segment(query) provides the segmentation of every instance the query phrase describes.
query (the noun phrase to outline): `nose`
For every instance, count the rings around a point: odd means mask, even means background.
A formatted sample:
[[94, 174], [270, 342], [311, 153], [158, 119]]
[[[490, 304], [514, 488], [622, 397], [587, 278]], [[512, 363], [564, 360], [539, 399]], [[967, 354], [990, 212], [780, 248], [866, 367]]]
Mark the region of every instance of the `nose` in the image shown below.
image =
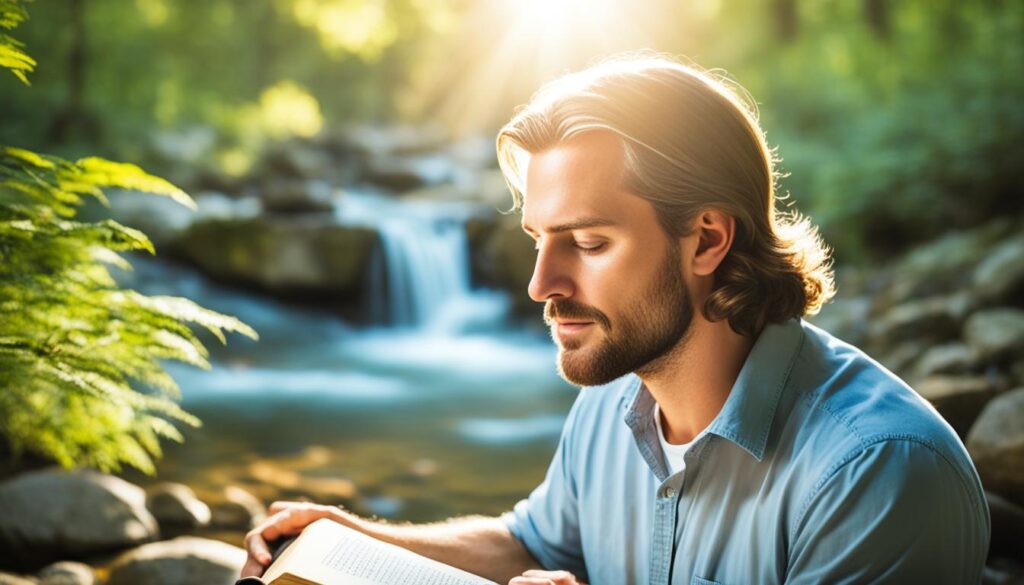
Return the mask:
[[574, 292], [574, 284], [563, 259], [559, 258], [556, 250], [551, 247], [542, 244], [539, 248], [532, 277], [528, 287], [528, 293], [531, 299], [537, 302], [543, 302], [555, 298], [567, 298], [572, 296]]

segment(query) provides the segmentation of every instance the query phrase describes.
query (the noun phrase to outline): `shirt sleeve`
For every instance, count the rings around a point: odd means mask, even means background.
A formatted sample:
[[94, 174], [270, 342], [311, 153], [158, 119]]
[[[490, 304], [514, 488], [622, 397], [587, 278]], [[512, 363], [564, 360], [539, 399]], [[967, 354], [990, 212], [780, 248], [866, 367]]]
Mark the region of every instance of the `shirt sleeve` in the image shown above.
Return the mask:
[[900, 583], [980, 583], [990, 537], [989, 514], [980, 485], [937, 451], [924, 443], [908, 440], [886, 440], [871, 445], [848, 457], [825, 476], [805, 504], [797, 522], [789, 558], [786, 584], [891, 582]]
[[511, 511], [504, 514], [501, 518], [514, 536], [519, 540], [542, 567], [548, 570], [567, 570], [580, 579], [588, 581], [582, 552], [577, 501], [577, 487], [572, 468], [573, 444], [577, 430], [581, 398], [578, 398], [567, 417], [557, 449], [547, 471], [544, 481], [526, 498], [518, 502]]

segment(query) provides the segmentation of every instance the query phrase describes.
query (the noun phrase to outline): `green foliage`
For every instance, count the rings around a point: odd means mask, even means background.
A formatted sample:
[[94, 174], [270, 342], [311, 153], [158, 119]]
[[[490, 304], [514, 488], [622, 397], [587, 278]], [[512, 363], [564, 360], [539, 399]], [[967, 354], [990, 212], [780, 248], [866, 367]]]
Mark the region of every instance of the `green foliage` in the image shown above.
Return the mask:
[[[183, 440], [175, 423], [196, 426], [200, 422], [176, 404], [181, 392], [160, 361], [175, 360], [208, 369], [207, 351], [188, 324], [204, 327], [224, 343], [224, 332], [238, 332], [255, 339], [257, 333], [237, 319], [209, 311], [184, 298], [146, 296], [119, 288], [107, 267], [131, 268], [119, 252], [144, 250], [153, 253], [153, 246], [143, 233], [110, 220], [95, 222], [75, 221], [77, 208], [89, 197], [106, 202], [102, 189], [114, 187], [166, 196], [193, 208], [194, 202], [179, 188], [134, 166], [91, 157], [72, 162], [18, 148], [0, 146], [0, 316], [0, 432], [15, 452], [30, 451], [54, 460], [66, 467], [87, 466], [116, 471], [126, 464], [153, 474], [154, 460], [161, 455], [160, 439]], [[16, 2], [0, 0], [0, 24], [7, 25], [25, 19], [24, 9]]]
[[[24, 52], [22, 43], [0, 32], [0, 67], [7, 68], [23, 83], [28, 84], [27, 74], [35, 68], [35, 61]], [[0, 0], [0, 29], [11, 30], [27, 19], [27, 12], [24, 7], [20, 5], [19, 0]]]

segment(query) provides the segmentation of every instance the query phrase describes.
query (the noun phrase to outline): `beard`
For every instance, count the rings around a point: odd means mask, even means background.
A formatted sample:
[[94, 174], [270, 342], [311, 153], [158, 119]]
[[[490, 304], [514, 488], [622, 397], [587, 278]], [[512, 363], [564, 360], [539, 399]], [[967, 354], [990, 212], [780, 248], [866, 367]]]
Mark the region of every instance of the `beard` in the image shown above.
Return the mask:
[[[552, 327], [552, 334], [559, 347], [558, 364], [559, 374], [569, 382], [583, 386], [593, 386], [605, 384], [631, 372], [651, 374], [659, 370], [660, 362], [685, 340], [692, 324], [694, 309], [680, 270], [680, 251], [678, 243], [671, 242], [667, 257], [650, 287], [639, 299], [634, 299], [615, 323], [604, 313], [596, 308], [569, 300], [549, 300], [545, 307], [545, 322]], [[554, 330], [556, 318], [596, 322], [603, 336], [599, 340], [591, 341], [588, 346], [575, 339], [560, 344]]]

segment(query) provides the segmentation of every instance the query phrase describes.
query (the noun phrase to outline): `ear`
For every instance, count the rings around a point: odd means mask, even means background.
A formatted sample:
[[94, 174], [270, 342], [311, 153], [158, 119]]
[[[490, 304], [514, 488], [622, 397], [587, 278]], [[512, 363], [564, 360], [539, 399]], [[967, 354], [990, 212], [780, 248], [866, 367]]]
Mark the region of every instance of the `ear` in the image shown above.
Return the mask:
[[731, 247], [736, 229], [734, 217], [717, 210], [710, 209], [701, 212], [695, 220], [695, 233], [698, 238], [697, 246], [693, 259], [693, 273], [697, 276], [707, 276], [713, 274], [725, 257]]

